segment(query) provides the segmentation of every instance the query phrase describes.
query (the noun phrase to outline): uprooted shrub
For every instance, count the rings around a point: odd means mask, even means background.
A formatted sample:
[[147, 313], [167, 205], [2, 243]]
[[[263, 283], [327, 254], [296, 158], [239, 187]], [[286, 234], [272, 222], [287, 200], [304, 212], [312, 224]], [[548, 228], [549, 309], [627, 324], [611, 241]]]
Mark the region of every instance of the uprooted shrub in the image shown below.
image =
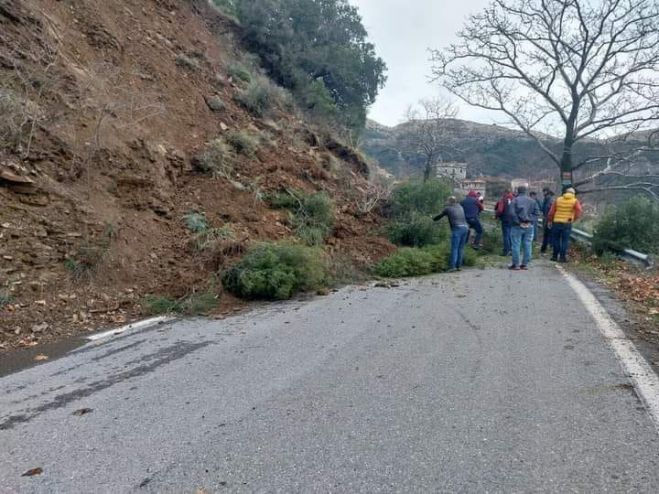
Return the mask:
[[445, 200], [452, 192], [451, 187], [446, 183], [436, 180], [423, 182], [417, 182], [413, 181], [405, 183], [395, 188], [391, 195], [387, 208], [392, 219], [387, 229], [388, 236], [391, 241], [399, 245], [413, 247], [420, 247], [439, 243], [447, 237], [447, 229], [445, 225], [434, 222], [431, 218], [443, 209]]
[[222, 276], [222, 283], [226, 290], [242, 298], [249, 299], [282, 300], [289, 299], [295, 294], [302, 291], [317, 290], [328, 284], [328, 263], [322, 249], [287, 243], [264, 243], [251, 248], [243, 258], [234, 266], [225, 271]]
[[243, 83], [250, 83], [252, 80], [252, 76], [250, 70], [246, 66], [241, 63], [234, 63], [229, 66], [228, 71], [228, 75], [234, 80]]
[[298, 191], [288, 190], [280, 193], [268, 195], [266, 199], [271, 207], [278, 209], [288, 209], [292, 214], [291, 221], [298, 237], [308, 245], [315, 246], [322, 245], [330, 234], [334, 224], [334, 204], [326, 192], [307, 194]]
[[179, 53], [175, 59], [176, 64], [180, 67], [192, 71], [197, 71], [201, 70], [201, 66], [198, 59], [189, 56], [183, 53]]
[[291, 211], [295, 211], [299, 204], [299, 202], [295, 195], [286, 191], [271, 193], [265, 195], [264, 198], [265, 202], [267, 202], [270, 207], [274, 209], [287, 209]]
[[194, 315], [202, 315], [207, 313], [217, 306], [218, 302], [218, 295], [211, 289], [206, 291], [193, 293], [182, 298], [174, 299], [163, 296], [149, 295], [144, 298], [141, 303], [144, 312], [149, 315], [175, 314]]
[[385, 277], [394, 277], [392, 278], [419, 276], [425, 275], [440, 271], [440, 267], [435, 256], [427, 250], [407, 247], [404, 247], [399, 249], [391, 255], [375, 265], [374, 270], [375, 274]]
[[258, 146], [258, 142], [257, 138], [245, 131], [231, 131], [226, 136], [226, 142], [239, 154], [241, 154], [249, 158], [255, 157]]
[[436, 244], [446, 238], [446, 227], [433, 221], [431, 217], [417, 213], [410, 213], [404, 218], [400, 218], [393, 221], [386, 227], [387, 235], [390, 241], [397, 245], [412, 247], [421, 247]]
[[249, 82], [248, 86], [237, 94], [235, 99], [240, 105], [255, 116], [260, 117], [266, 116], [274, 110], [277, 109], [289, 110], [293, 108], [292, 98], [286, 90], [276, 85], [266, 78], [261, 76], [254, 79]]
[[333, 202], [325, 192], [302, 196], [299, 200], [299, 206], [294, 213], [293, 222], [297, 236], [310, 246], [317, 246], [323, 244], [331, 232], [334, 224], [334, 213]]
[[592, 246], [596, 254], [601, 255], [606, 252], [620, 252], [625, 249], [630, 248], [643, 252], [653, 254], [659, 254], [659, 203], [644, 197], [634, 197], [619, 205], [610, 207], [601, 218], [595, 227]]
[[90, 281], [94, 275], [105, 260], [110, 250], [112, 242], [116, 239], [117, 233], [114, 225], [107, 223], [101, 237], [93, 240], [87, 240], [76, 248], [75, 252], [67, 256], [64, 262], [64, 267], [75, 281]]
[[[396, 278], [404, 277], [421, 276], [445, 271], [449, 268], [450, 242], [444, 242], [441, 244], [428, 246], [421, 248], [414, 248], [404, 247], [399, 249], [391, 255], [384, 259], [374, 266], [373, 270], [378, 276]], [[477, 258], [476, 253], [469, 249], [465, 249], [464, 256], [464, 266], [475, 266]]]
[[390, 201], [390, 207], [391, 213], [394, 218], [404, 217], [413, 212], [430, 216], [438, 214], [444, 207], [445, 201], [452, 193], [452, 188], [448, 183], [438, 180], [430, 180], [425, 182], [415, 181], [411, 181], [400, 185], [393, 190]]
[[183, 216], [183, 222], [186, 227], [190, 232], [198, 234], [204, 232], [208, 230], [209, 226], [208, 220], [203, 212], [191, 211]]
[[233, 173], [233, 162], [234, 156], [232, 148], [221, 138], [210, 141], [203, 151], [193, 158], [192, 163], [195, 168], [200, 172], [216, 177], [230, 178]]
[[219, 228], [207, 228], [200, 231], [193, 237], [193, 242], [195, 250], [200, 251], [205, 251], [214, 248], [219, 243], [234, 239], [235, 235], [233, 229], [230, 225], [226, 225]]

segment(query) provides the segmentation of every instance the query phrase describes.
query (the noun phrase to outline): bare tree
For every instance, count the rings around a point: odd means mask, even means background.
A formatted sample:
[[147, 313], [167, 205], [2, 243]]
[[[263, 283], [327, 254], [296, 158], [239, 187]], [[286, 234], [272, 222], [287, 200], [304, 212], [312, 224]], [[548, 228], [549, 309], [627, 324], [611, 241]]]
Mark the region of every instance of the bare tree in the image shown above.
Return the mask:
[[[513, 123], [534, 139], [559, 168], [565, 183], [572, 183], [572, 173], [580, 169], [584, 177], [580, 182], [598, 180], [611, 173], [616, 174], [619, 162], [625, 168], [633, 158], [648, 150], [648, 143], [625, 147], [625, 156], [615, 152], [575, 158], [575, 145], [616, 136], [630, 136], [656, 127], [659, 119], [659, 6], [655, 0], [495, 0], [484, 11], [469, 18], [456, 43], [443, 50], [432, 50], [433, 74], [451, 92], [470, 105], [505, 113]], [[559, 136], [562, 146], [553, 146], [549, 137], [542, 131]], [[600, 167], [598, 175], [585, 173], [582, 169]]]
[[455, 105], [441, 98], [421, 99], [417, 107], [411, 106], [407, 112], [405, 129], [403, 133], [403, 138], [406, 142], [408, 148], [423, 158], [424, 162], [424, 181], [429, 180], [434, 166], [442, 159], [442, 155], [449, 147], [447, 143], [447, 119], [455, 118], [457, 114], [457, 109]]

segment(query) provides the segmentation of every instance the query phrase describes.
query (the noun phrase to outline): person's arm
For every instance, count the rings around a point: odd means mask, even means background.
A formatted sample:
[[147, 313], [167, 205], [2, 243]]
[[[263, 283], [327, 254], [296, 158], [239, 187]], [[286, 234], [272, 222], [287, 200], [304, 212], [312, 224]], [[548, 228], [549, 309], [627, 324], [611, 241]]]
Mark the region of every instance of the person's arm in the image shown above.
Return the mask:
[[444, 209], [441, 213], [433, 218], [434, 221], [438, 221], [440, 220], [447, 215], [447, 209]]
[[552, 226], [551, 225], [553, 222], [556, 211], [556, 201], [554, 201], [551, 206], [548, 216], [548, 226]]
[[511, 213], [513, 224], [518, 225], [520, 224], [520, 219], [518, 215], [517, 208], [517, 199], [513, 199], [509, 206], [511, 209]]
[[581, 204], [580, 201], [577, 200], [575, 204], [575, 210], [574, 219], [575, 221], [581, 217], [583, 213], [583, 209]]

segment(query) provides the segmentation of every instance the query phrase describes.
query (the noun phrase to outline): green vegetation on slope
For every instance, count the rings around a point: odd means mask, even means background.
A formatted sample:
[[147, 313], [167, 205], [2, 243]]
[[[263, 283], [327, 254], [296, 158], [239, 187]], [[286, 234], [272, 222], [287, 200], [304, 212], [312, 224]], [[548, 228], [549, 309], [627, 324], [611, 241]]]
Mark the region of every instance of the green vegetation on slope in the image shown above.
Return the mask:
[[659, 254], [659, 203], [644, 197], [634, 197], [617, 206], [611, 206], [596, 224], [593, 241], [593, 250], [600, 255], [607, 251], [618, 252], [627, 248], [631, 248], [646, 253]]
[[299, 105], [313, 115], [336, 121], [353, 130], [360, 131], [366, 123], [366, 108], [375, 101], [378, 92], [385, 82], [385, 64], [375, 53], [375, 46], [367, 41], [367, 34], [357, 10], [345, 0], [214, 0], [216, 5], [228, 13], [236, 16], [243, 29], [243, 41], [247, 49], [259, 56], [264, 67], [275, 81], [293, 92]]

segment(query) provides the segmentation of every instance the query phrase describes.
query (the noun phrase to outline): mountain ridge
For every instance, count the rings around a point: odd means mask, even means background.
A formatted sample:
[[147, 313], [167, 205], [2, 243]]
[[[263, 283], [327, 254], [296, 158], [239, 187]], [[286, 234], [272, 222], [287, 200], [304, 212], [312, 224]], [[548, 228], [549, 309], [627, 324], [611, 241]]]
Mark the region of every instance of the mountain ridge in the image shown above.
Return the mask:
[[[496, 124], [487, 124], [454, 118], [443, 119], [446, 123], [446, 151], [441, 161], [457, 161], [466, 162], [468, 166], [468, 177], [491, 176], [509, 179], [520, 177], [536, 179], [558, 178], [558, 167], [532, 137], [520, 130]], [[385, 170], [399, 177], [417, 176], [421, 174], [424, 164], [423, 160], [410, 146], [405, 137], [406, 131], [413, 122], [404, 122], [391, 127], [372, 120], [369, 120], [362, 137], [361, 146], [362, 151], [378, 162]], [[575, 146], [575, 160], [585, 157], [605, 154], [605, 142], [590, 137]], [[648, 138], [652, 131], [635, 133], [624, 143], [617, 144], [620, 150], [634, 146]], [[561, 139], [545, 134], [538, 134], [545, 145], [559, 155], [562, 143]], [[644, 158], [648, 171], [659, 167], [659, 157], [653, 155]]]

